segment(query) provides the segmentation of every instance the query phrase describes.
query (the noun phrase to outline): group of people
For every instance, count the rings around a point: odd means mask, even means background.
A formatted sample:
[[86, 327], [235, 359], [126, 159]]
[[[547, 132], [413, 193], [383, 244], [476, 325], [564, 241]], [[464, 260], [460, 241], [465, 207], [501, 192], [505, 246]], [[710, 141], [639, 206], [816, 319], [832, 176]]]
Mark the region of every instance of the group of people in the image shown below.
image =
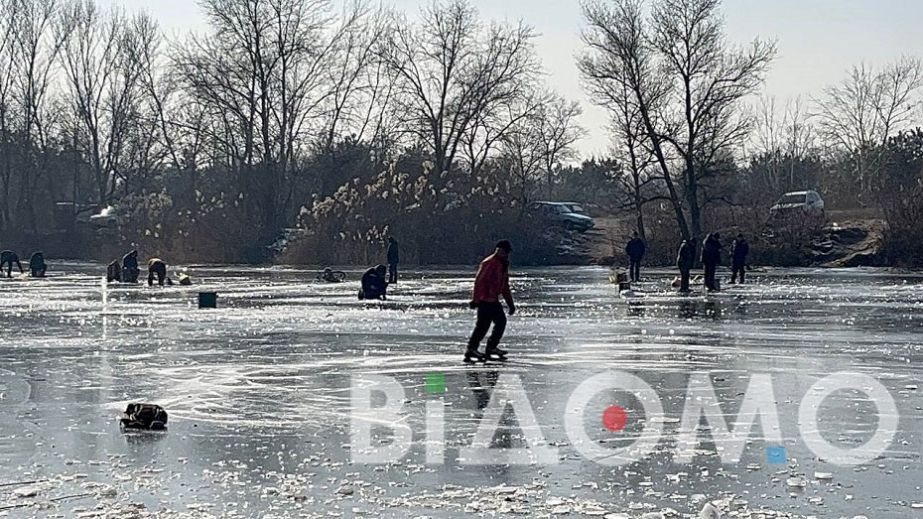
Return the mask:
[[[720, 233], [716, 232], [708, 235], [703, 242], [700, 260], [704, 269], [704, 285], [710, 291], [720, 291], [720, 286], [717, 277], [717, 269], [722, 264], [723, 247]], [[690, 238], [681, 243], [676, 260], [676, 264], [680, 272], [680, 292], [689, 292], [690, 276], [696, 262], [696, 238]], [[750, 251], [749, 243], [742, 234], [738, 234], [732, 245], [731, 260], [732, 273], [731, 283], [745, 283], [747, 259]], [[647, 247], [636, 231], [626, 245], [625, 252], [629, 260], [629, 274], [631, 282], [636, 282], [640, 280], [640, 267]]]
[[[123, 256], [121, 263], [117, 260], [112, 261], [107, 268], [107, 281], [110, 283], [126, 283], [133, 284], [137, 283], [140, 275], [140, 271], [138, 259], [138, 250], [132, 250]], [[173, 281], [167, 276], [167, 266], [165, 262], [159, 258], [151, 258], [148, 262], [148, 285], [152, 287], [156, 279], [159, 286], [172, 285]], [[180, 283], [185, 285], [192, 284], [189, 280], [188, 276], [181, 276]]]
[[[24, 269], [16, 252], [9, 250], [0, 251], [0, 276], [5, 268], [7, 278], [12, 278], [12, 272], [14, 264], [18, 269], [20, 274], [24, 274]], [[30, 256], [29, 266], [31, 278], [41, 278], [45, 277], [48, 268], [44, 256], [43, 252], [35, 252]]]
[[[720, 291], [720, 284], [717, 278], [717, 268], [721, 266], [724, 247], [721, 241], [721, 236], [719, 232], [708, 234], [704, 241], [701, 256], [701, 260], [704, 271], [704, 285], [708, 291]], [[732, 275], [730, 284], [745, 283], [747, 260], [750, 250], [749, 244], [743, 234], [738, 234], [732, 245], [731, 258]], [[696, 251], [695, 239], [682, 241], [677, 258], [677, 266], [680, 271], [680, 292], [689, 292], [689, 283], [691, 272], [695, 263]]]

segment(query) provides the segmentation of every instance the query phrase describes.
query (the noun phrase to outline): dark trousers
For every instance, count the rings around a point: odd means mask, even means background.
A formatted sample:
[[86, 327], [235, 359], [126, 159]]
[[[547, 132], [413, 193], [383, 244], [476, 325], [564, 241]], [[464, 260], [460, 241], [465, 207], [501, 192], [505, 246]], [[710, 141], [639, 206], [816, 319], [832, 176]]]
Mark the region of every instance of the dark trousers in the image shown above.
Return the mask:
[[708, 290], [717, 290], [718, 288], [716, 281], [717, 264], [711, 263], [704, 263], [704, 281], [705, 285]]
[[390, 264], [388, 269], [389, 273], [388, 284], [397, 283], [398, 279], [398, 266], [395, 262], [394, 264]]
[[478, 304], [476, 325], [468, 344], [468, 351], [475, 351], [479, 349], [481, 341], [482, 341], [493, 323], [493, 329], [491, 334], [487, 341], [487, 352], [497, 348], [503, 336], [507, 322], [507, 319], [501, 302], [482, 302]]
[[640, 281], [640, 277], [641, 259], [634, 260], [636, 259], [630, 259], [630, 280], [633, 282]]
[[7, 277], [12, 278], [12, 271], [14, 263], [16, 264], [21, 274], [23, 270], [21, 263], [17, 260], [4, 260], [2, 264], [0, 264], [0, 273], [2, 273], [3, 268], [6, 267], [7, 271]]
[[686, 269], [680, 268], [680, 275], [681, 280], [680, 291], [683, 292], [688, 292], [690, 289], [690, 279], [691, 269]]
[[745, 266], [742, 262], [741, 264], [735, 263], [732, 266], [732, 274], [731, 283], [736, 283], [738, 275], [739, 274], [740, 281], [741, 285], [745, 283]]
[[154, 264], [149, 269], [148, 284], [153, 285], [154, 280], [156, 276], [159, 286], [164, 286], [167, 273], [166, 270], [166, 265], [162, 264]]
[[31, 268], [31, 277], [36, 278], [40, 278], [45, 277], [47, 269], [46, 267], [41, 267], [37, 268]]

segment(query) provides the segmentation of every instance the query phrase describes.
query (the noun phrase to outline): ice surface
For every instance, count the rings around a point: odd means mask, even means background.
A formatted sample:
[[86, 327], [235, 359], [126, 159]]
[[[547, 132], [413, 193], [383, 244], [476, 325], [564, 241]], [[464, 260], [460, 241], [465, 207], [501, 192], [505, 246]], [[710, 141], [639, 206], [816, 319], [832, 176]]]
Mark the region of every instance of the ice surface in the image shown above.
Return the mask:
[[[713, 295], [675, 296], [668, 287], [673, 272], [653, 272], [630, 299], [620, 298], [603, 268], [516, 270], [513, 287], [520, 302], [504, 342], [513, 360], [508, 364], [469, 368], [460, 363], [463, 344], [474, 323], [466, 303], [473, 271], [454, 269], [408, 272], [385, 303], [356, 301], [356, 283], [315, 283], [316, 271], [227, 267], [190, 268], [195, 287], [101, 287], [102, 265], [56, 264], [47, 280], [0, 280], [0, 488], [0, 517], [145, 517], [156, 512], [165, 517], [306, 517], [321, 516], [452, 517], [464, 513], [490, 515], [649, 517], [766, 509], [801, 517], [910, 517], [920, 505], [923, 406], [919, 393], [923, 308], [919, 295], [923, 278], [874, 270], [774, 271], [753, 275], [753, 283]], [[896, 438], [886, 455], [861, 467], [845, 469], [816, 459], [798, 436], [798, 404], [817, 379], [840, 370], [874, 375], [894, 396], [901, 419]], [[598, 465], [574, 452], [562, 423], [569, 395], [582, 380], [609, 369], [638, 375], [655, 389], [663, 402], [665, 437], [650, 458], [618, 469]], [[753, 374], [771, 374], [784, 435], [785, 464], [769, 464], [762, 440], [750, 442], [739, 464], [723, 465], [712, 443], [705, 442], [690, 465], [676, 464], [673, 451], [689, 374], [708, 372], [728, 420], [732, 422]], [[459, 448], [470, 444], [492, 386], [503, 373], [520, 377], [546, 441], [561, 450], [560, 462], [549, 466], [465, 465], [458, 459]], [[406, 388], [404, 415], [418, 442], [402, 463], [383, 466], [350, 464], [350, 377], [373, 374], [392, 376]], [[877, 427], [875, 407], [858, 392], [832, 394], [818, 416], [826, 439], [846, 445], [862, 445]], [[119, 434], [116, 415], [132, 400], [162, 404], [170, 413], [170, 431], [158, 435]], [[426, 402], [445, 401], [446, 463], [425, 465], [423, 424]], [[640, 432], [635, 421], [620, 435], [589, 425], [599, 444], [617, 446]], [[495, 439], [498, 445], [521, 445], [522, 435], [513, 417]], [[199, 310], [195, 305], [197, 291], [219, 292], [218, 310]], [[426, 376], [435, 372], [444, 375], [445, 394], [427, 394]], [[616, 395], [613, 402], [630, 409], [636, 402]]]

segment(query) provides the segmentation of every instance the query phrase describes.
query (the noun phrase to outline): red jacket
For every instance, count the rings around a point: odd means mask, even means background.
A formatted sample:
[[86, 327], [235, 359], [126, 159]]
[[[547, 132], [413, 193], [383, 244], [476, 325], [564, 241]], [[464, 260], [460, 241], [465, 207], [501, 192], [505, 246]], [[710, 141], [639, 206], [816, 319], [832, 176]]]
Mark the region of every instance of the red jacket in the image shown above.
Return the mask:
[[477, 273], [473, 292], [472, 300], [476, 302], [498, 302], [501, 295], [507, 300], [512, 299], [509, 283], [509, 272], [508, 263], [494, 254], [482, 260]]

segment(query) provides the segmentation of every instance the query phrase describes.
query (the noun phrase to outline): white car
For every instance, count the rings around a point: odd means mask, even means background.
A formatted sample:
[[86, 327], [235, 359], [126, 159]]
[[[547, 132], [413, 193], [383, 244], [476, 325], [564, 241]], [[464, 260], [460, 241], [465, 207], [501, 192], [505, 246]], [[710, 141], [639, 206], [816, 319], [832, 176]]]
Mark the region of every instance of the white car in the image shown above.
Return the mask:
[[774, 217], [776, 216], [789, 215], [799, 212], [812, 216], [823, 216], [825, 204], [819, 193], [812, 190], [806, 191], [790, 192], [783, 195], [770, 209], [770, 215]]

